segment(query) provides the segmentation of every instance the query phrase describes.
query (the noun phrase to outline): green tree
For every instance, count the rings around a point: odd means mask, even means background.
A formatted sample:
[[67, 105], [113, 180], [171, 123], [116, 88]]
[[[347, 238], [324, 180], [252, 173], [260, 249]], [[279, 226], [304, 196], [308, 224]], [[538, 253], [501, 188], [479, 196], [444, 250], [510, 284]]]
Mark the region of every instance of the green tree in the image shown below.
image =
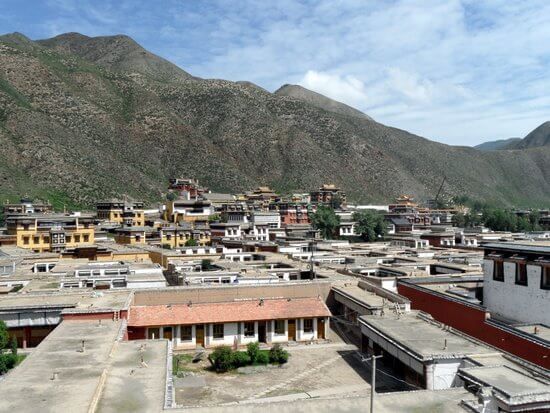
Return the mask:
[[188, 247], [193, 247], [198, 245], [197, 241], [193, 238], [189, 238], [185, 243], [185, 246]]
[[364, 211], [353, 213], [353, 220], [356, 221], [355, 230], [365, 242], [373, 242], [386, 235], [387, 233], [387, 226], [385, 221], [383, 215], [373, 211], [365, 210]]
[[310, 217], [313, 227], [321, 232], [322, 237], [325, 239], [331, 239], [336, 234], [340, 224], [340, 218], [336, 214], [332, 208], [323, 205], [319, 205], [316, 212], [310, 215]]
[[177, 196], [176, 193], [172, 192], [168, 192], [166, 195], [166, 199], [169, 201], [173, 201], [176, 200]]
[[7, 348], [9, 341], [9, 336], [6, 325], [4, 321], [0, 320], [0, 353], [5, 349]]

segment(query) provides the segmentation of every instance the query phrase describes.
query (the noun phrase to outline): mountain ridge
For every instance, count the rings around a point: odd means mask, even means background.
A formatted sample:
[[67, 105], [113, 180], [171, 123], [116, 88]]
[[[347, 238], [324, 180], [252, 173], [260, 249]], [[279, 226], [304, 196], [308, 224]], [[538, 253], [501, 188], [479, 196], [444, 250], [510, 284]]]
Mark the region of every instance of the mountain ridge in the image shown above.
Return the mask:
[[[409, 193], [422, 200], [435, 196], [443, 176], [447, 177], [445, 195], [463, 195], [510, 204], [545, 203], [550, 202], [550, 148], [545, 147], [511, 151], [482, 152], [472, 148], [447, 146], [365, 118], [330, 111], [292, 96], [280, 96], [249, 83], [197, 78], [149, 52], [144, 53], [126, 39], [85, 38], [73, 35], [63, 37], [24, 44], [0, 36], [0, 144], [4, 149], [0, 155], [0, 194], [12, 197], [25, 194], [40, 196], [52, 195], [60, 199], [91, 205], [98, 199], [125, 194], [151, 201], [160, 199], [168, 177], [194, 176], [215, 190], [240, 191], [261, 185], [270, 185], [283, 192], [307, 191], [327, 182], [335, 183], [347, 191], [350, 199], [369, 202], [388, 201], [402, 193]], [[170, 77], [174, 66], [183, 73]], [[131, 64], [139, 61], [138, 70]]]

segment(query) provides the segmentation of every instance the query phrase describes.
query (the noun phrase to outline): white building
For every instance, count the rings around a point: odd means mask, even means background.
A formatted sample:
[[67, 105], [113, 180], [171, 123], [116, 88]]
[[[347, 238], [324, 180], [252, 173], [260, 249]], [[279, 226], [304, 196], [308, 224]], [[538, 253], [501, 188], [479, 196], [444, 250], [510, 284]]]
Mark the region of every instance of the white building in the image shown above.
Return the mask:
[[491, 313], [502, 316], [508, 319], [526, 323], [534, 323], [550, 325], [550, 246], [548, 242], [522, 244], [509, 242], [510, 243], [490, 243], [485, 245], [483, 303]]

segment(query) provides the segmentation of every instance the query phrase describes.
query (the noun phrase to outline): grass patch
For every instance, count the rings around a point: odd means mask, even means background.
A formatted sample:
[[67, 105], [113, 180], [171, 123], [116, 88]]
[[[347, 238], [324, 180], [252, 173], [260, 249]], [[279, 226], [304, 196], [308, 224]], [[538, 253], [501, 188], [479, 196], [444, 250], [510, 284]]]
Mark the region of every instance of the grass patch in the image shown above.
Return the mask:
[[[0, 76], [0, 90], [12, 98], [18, 105], [28, 109], [32, 108], [26, 97], [10, 84], [7, 80]], [[7, 118], [7, 114], [4, 109], [2, 116], [5, 119], [2, 121], [0, 118], [0, 122], [5, 122]]]
[[179, 372], [186, 372], [191, 370], [186, 367], [186, 365], [191, 363], [193, 359], [193, 356], [189, 354], [176, 354], [178, 355], [173, 355], [172, 364], [172, 370], [173, 368], [172, 375], [177, 376]]

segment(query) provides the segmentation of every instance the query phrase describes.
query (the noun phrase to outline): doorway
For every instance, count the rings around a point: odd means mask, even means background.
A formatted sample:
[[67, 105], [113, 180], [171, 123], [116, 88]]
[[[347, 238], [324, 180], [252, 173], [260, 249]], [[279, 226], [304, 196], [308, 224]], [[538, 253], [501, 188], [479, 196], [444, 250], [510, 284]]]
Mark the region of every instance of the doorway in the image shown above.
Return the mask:
[[199, 346], [204, 347], [204, 324], [199, 324], [201, 325], [196, 325], [196, 345]]
[[318, 340], [319, 339], [325, 339], [325, 319], [323, 318], [318, 318], [317, 333]]
[[296, 320], [294, 319], [289, 319], [288, 322], [288, 340], [291, 341], [296, 341]]
[[172, 327], [164, 327], [163, 330], [163, 338], [168, 340], [172, 340], [173, 335], [173, 331]]
[[266, 323], [264, 322], [259, 322], [258, 325], [258, 341], [262, 343], [266, 343], [267, 339], [266, 332]]

